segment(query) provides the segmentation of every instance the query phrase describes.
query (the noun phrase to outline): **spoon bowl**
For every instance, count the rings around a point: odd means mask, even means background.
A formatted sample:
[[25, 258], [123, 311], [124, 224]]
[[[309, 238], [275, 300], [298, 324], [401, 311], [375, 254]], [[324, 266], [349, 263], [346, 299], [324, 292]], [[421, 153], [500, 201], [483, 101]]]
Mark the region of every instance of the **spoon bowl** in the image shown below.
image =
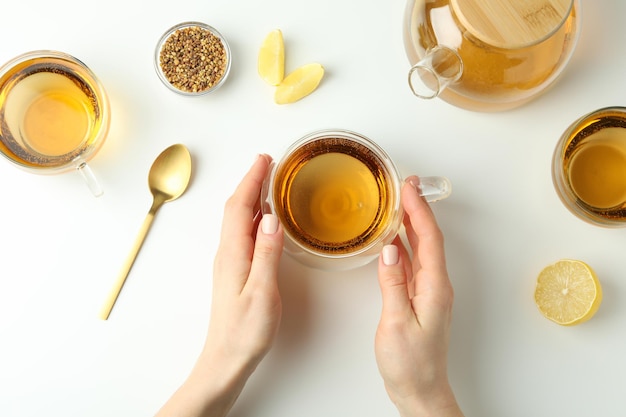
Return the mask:
[[164, 203], [178, 199], [186, 190], [190, 181], [192, 164], [190, 154], [187, 148], [181, 144], [175, 144], [164, 150], [153, 163], [148, 176], [148, 183], [150, 191], [153, 196], [153, 202], [132, 248], [114, 286], [101, 311], [100, 319], [107, 320], [138, 254], [153, 221], [155, 214]]
[[149, 173], [148, 180], [149, 187], [154, 199], [161, 201], [161, 204], [177, 199], [185, 192], [189, 183], [191, 175], [191, 157], [189, 152], [185, 146], [181, 144], [177, 144], [171, 146], [165, 150], [157, 157], [152, 166]]

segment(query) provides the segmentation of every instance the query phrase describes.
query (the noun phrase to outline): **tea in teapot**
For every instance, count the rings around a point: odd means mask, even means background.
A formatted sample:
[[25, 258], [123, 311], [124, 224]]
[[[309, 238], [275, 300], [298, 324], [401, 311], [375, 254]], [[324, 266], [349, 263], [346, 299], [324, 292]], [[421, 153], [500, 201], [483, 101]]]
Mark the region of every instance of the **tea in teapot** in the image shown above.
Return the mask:
[[453, 105], [475, 111], [495, 111], [511, 109], [531, 100], [546, 90], [559, 76], [568, 62], [577, 43], [580, 26], [580, 0], [409, 0], [405, 11], [404, 36], [405, 49], [412, 67], [409, 73], [409, 83], [414, 95], [423, 98], [440, 97]]

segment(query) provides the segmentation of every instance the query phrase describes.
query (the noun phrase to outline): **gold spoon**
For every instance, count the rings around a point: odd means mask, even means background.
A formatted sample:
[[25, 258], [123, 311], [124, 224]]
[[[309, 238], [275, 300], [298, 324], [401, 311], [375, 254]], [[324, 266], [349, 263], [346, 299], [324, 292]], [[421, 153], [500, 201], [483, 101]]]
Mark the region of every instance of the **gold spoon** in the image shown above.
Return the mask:
[[153, 203], [145, 219], [131, 251], [106, 302], [101, 311], [100, 319], [107, 320], [127, 277], [142, 246], [156, 213], [163, 204], [176, 199], [182, 195], [187, 188], [191, 174], [191, 157], [187, 148], [180, 143], [167, 148], [156, 158], [149, 172], [148, 181], [149, 187], [153, 197]]

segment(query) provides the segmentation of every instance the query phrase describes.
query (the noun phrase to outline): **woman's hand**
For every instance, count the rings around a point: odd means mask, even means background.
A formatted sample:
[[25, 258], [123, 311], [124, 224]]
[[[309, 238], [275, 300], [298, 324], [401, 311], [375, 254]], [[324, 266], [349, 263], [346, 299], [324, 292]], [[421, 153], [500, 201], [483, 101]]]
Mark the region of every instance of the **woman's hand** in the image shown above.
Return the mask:
[[261, 186], [268, 171], [271, 157], [260, 155], [226, 204], [220, 242], [214, 264], [211, 317], [205, 346], [194, 368], [186, 381], [159, 412], [156, 416], [197, 417], [224, 417], [230, 410], [249, 377], [270, 348], [279, 327], [282, 309], [277, 280], [278, 267], [283, 245], [282, 229], [275, 215], [267, 215], [261, 218], [259, 207]]
[[254, 368], [270, 349], [280, 323], [282, 307], [277, 281], [278, 267], [283, 245], [283, 236], [281, 227], [275, 215], [266, 215], [261, 219], [259, 204], [261, 187], [271, 161], [269, 157], [261, 155], [227, 203], [225, 209], [220, 243], [214, 263], [212, 308], [209, 330], [205, 349], [208, 353], [227, 357], [232, 361], [244, 363]]
[[382, 293], [383, 307], [375, 341], [375, 349], [378, 366], [389, 395], [403, 417], [420, 416], [456, 417], [462, 415], [448, 382], [447, 373], [447, 355], [453, 296], [453, 290], [447, 274], [443, 235], [428, 204], [418, 194], [419, 178], [409, 177], [402, 190], [402, 204], [405, 212], [404, 223], [412, 255], [406, 249], [399, 238], [384, 248], [379, 261], [379, 281]]

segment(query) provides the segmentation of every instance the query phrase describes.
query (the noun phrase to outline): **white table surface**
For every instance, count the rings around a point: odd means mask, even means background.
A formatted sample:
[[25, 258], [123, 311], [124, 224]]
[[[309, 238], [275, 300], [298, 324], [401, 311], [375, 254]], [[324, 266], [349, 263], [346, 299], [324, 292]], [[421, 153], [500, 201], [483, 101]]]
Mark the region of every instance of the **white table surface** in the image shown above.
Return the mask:
[[[449, 176], [453, 184], [453, 196], [433, 206], [444, 233], [450, 272], [456, 294], [450, 353], [450, 379], [466, 416], [548, 417], [623, 416], [626, 366], [626, 231], [593, 227], [572, 216], [557, 199], [550, 177], [551, 153], [560, 134], [575, 118], [600, 107], [626, 104], [625, 2], [617, 0], [584, 0], [582, 33], [574, 57], [559, 83], [540, 99], [514, 111], [487, 114], [464, 111], [441, 101], [421, 101], [410, 94], [406, 79], [408, 64], [402, 42], [403, 0], [227, 1], [38, 1], [13, 2], [2, 7], [0, 62], [33, 49], [56, 49], [72, 54], [88, 64], [106, 86], [112, 106], [112, 123], [108, 141], [92, 163], [106, 194], [94, 199], [78, 175], [40, 176], [23, 172], [0, 160], [0, 417], [152, 416], [187, 375], [203, 343], [209, 317], [212, 261], [218, 241], [223, 204], [260, 151], [278, 157], [291, 142], [311, 131], [323, 128], [349, 128], [375, 139], [408, 173]], [[373, 338], [381, 308], [374, 264], [343, 274], [315, 272], [284, 257], [281, 267], [281, 290], [285, 305], [283, 323], [276, 346], [250, 381], [232, 412], [232, 416], [393, 416], [397, 414], [386, 395], [374, 361]], [[198, 99], [177, 96], [162, 86], [153, 69], [153, 49], [160, 35], [174, 23], [194, 19], [215, 26], [230, 40], [234, 56], [231, 77], [218, 92]], [[592, 321], [570, 329], [543, 319], [532, 299], [536, 275], [545, 266], [563, 257], [586, 260], [599, 274], [606, 297]], [[161, 209], [109, 321], [98, 320], [97, 313], [127, 255], [151, 202], [146, 179], [152, 160], [166, 147], [178, 141], [189, 146], [195, 166], [189, 192]], [[326, 67], [326, 76], [317, 92], [294, 105], [274, 105], [271, 90], [256, 73], [256, 52], [267, 31], [281, 28], [286, 41], [288, 70], [315, 60]]]

